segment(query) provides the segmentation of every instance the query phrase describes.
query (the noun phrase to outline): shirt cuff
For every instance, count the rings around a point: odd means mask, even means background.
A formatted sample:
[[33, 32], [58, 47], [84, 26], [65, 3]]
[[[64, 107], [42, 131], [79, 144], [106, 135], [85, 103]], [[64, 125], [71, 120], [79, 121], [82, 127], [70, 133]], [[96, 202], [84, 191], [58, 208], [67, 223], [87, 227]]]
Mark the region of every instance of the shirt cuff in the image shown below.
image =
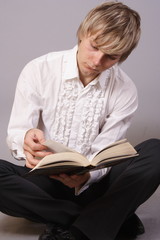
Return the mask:
[[8, 136], [7, 140], [7, 143], [13, 157], [18, 160], [24, 160], [26, 159], [23, 149], [24, 138], [26, 131], [21, 132], [17, 133], [17, 135], [13, 140], [11, 136], [10, 139]]
[[106, 168], [102, 169], [93, 171], [90, 172], [90, 177], [88, 181], [80, 188], [75, 188], [75, 195], [77, 196], [79, 195], [84, 191], [91, 185], [95, 182], [98, 182], [99, 181], [109, 172], [110, 168]]

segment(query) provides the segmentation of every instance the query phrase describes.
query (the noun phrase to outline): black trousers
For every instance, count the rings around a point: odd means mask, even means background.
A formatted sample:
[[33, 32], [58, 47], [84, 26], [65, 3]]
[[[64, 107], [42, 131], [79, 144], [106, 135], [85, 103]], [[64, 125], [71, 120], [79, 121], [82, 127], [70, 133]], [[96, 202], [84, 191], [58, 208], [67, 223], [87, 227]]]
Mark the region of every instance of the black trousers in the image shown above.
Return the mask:
[[106, 176], [98, 182], [93, 184], [86, 190], [78, 196], [75, 197], [74, 190], [67, 187], [55, 180], [42, 176], [34, 176], [25, 178], [24, 175], [29, 169], [25, 167], [15, 165], [4, 160], [0, 160], [0, 211], [9, 215], [26, 218], [33, 221], [45, 223], [59, 223], [69, 227], [74, 226], [81, 230], [89, 239], [96, 240], [114, 240], [121, 226], [128, 216], [135, 212], [137, 208], [149, 198], [155, 191], [159, 185], [160, 181], [160, 140], [156, 139], [150, 139], [136, 146], [139, 156], [129, 159], [125, 162], [113, 167], [108, 175]]

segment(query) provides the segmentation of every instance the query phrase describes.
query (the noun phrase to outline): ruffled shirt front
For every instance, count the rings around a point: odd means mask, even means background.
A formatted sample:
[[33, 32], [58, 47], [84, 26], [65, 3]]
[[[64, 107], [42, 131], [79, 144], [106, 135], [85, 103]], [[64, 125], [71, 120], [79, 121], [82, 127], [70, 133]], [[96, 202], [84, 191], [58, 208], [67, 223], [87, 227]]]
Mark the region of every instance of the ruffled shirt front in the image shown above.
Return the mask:
[[[137, 107], [137, 92], [134, 84], [128, 76], [116, 65], [105, 71], [97, 78], [84, 87], [79, 78], [77, 64], [76, 60], [77, 46], [72, 49], [67, 51], [56, 52], [50, 53], [34, 60], [27, 64], [20, 75], [17, 85], [16, 92], [8, 129], [7, 143], [14, 157], [18, 159], [24, 159], [23, 146], [24, 137], [27, 130], [39, 127], [44, 131], [46, 139], [53, 139], [66, 145], [85, 155], [90, 159], [101, 149], [117, 140], [124, 138], [127, 130], [130, 125], [132, 117]], [[107, 169], [103, 169], [91, 173], [91, 177], [81, 190], [82, 191], [87, 188], [89, 184], [98, 180], [107, 173]]]
[[[98, 80], [95, 81], [92, 85], [85, 89], [79, 81], [79, 79], [75, 80], [70, 80], [64, 81], [59, 94], [52, 130], [52, 134], [55, 140], [64, 144], [70, 146], [74, 149], [83, 154], [86, 155], [90, 152], [91, 146], [94, 140], [99, 133], [99, 126], [101, 115], [103, 111], [103, 107], [106, 89], [106, 84], [103, 89], [99, 87]], [[85, 95], [85, 101], [83, 100]], [[79, 119], [81, 121], [76, 121]]]

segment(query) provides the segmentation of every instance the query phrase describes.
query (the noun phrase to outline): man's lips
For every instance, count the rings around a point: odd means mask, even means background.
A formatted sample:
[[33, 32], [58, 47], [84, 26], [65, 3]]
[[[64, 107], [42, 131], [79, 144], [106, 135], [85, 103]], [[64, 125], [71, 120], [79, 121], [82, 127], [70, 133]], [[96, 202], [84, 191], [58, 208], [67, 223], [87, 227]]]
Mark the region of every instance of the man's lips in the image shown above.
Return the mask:
[[92, 71], [98, 72], [98, 69], [95, 67], [91, 67], [90, 65], [86, 64], [86, 66], [85, 64], [86, 68]]

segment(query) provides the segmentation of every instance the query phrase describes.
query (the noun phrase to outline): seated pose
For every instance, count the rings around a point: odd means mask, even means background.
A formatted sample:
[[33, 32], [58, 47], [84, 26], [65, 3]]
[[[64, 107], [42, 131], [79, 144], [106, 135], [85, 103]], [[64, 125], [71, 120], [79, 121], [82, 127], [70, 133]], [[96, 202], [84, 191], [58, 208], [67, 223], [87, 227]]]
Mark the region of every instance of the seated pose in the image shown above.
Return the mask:
[[137, 108], [137, 92], [134, 83], [119, 66], [130, 54], [137, 45], [140, 37], [140, 17], [138, 13], [120, 2], [107, 2], [98, 6], [89, 12], [77, 31], [78, 43], [73, 49], [59, 52], [53, 52], [32, 61], [25, 66], [18, 80], [13, 107], [8, 128], [7, 142], [14, 158], [25, 161], [24, 166], [15, 165], [5, 160], [0, 160], [0, 209], [3, 213], [13, 216], [25, 218], [37, 222], [46, 224], [45, 231], [40, 233], [39, 240], [112, 240], [116, 239], [117, 234], [121, 232], [135, 236], [144, 232], [143, 224], [135, 213], [136, 209], [153, 194], [159, 185], [160, 179], [160, 139], [149, 139], [135, 147], [139, 155], [115, 166], [78, 175], [71, 175], [64, 174], [48, 176], [23, 176], [31, 169], [36, 166], [40, 159], [50, 153], [43, 144], [46, 139], [53, 139], [83, 154], [90, 159], [100, 150], [106, 146], [118, 140], [125, 138], [127, 130], [131, 124], [131, 120]]

